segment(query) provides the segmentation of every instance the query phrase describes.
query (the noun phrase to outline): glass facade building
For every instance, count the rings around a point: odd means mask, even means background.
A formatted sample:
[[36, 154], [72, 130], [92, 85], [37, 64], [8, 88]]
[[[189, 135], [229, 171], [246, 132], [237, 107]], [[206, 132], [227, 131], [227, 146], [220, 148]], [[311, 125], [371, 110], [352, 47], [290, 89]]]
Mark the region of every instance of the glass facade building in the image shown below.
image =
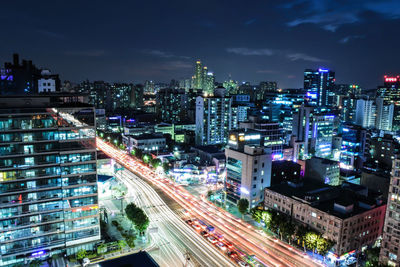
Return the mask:
[[3, 108], [0, 109], [0, 266], [12, 265], [18, 262], [24, 263], [25, 259], [50, 256], [55, 253], [73, 253], [81, 248], [90, 249], [93, 243], [100, 239], [96, 164], [95, 121], [94, 107], [74, 107], [70, 104], [52, 108], [50, 102], [37, 109], [33, 103], [20, 107], [11, 103], [3, 105], [5, 100], [0, 99]]

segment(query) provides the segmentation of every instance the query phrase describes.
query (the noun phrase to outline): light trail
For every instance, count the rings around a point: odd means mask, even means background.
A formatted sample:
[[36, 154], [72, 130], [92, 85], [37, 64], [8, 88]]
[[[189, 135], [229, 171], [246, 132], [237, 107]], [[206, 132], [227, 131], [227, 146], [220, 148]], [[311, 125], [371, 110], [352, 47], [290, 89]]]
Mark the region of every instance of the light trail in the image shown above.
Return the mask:
[[136, 191], [140, 193], [140, 197], [135, 199], [135, 204], [143, 208], [150, 219], [152, 225], [148, 228], [154, 227], [158, 227], [158, 233], [151, 235], [154, 241], [162, 255], [157, 257], [157, 253], [153, 253], [159, 261], [161, 266], [178, 266], [179, 261], [182, 265], [185, 261], [184, 254], [187, 249], [202, 266], [234, 266], [231, 262], [220, 253], [216, 248], [206, 241], [203, 237], [199, 235], [185, 223], [173, 212], [150, 185], [130, 172], [126, 170], [120, 175], [117, 175], [128, 188], [131, 193]]
[[180, 186], [175, 186], [171, 181], [159, 178], [157, 174], [148, 167], [137, 161], [118, 149], [97, 138], [97, 144], [98, 148], [111, 157], [115, 159], [127, 168], [142, 178], [162, 189], [166, 194], [187, 210], [191, 212], [193, 216], [201, 218], [214, 226], [218, 232], [224, 233], [226, 239], [248, 255], [255, 255], [258, 260], [265, 265], [270, 266], [325, 266], [320, 263], [314, 261], [304, 253], [288, 245], [283, 242], [261, 234], [255, 231], [254, 227], [247, 223], [235, 217], [221, 208], [217, 207], [210, 202], [201, 200], [193, 196]]

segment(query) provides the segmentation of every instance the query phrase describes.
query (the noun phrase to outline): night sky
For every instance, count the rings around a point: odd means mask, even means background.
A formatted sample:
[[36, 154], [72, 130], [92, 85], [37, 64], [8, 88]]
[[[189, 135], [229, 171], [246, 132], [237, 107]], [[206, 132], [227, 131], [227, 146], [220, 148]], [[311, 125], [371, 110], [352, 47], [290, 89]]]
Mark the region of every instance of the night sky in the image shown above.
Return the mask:
[[194, 64], [197, 59], [202, 60], [221, 82], [231, 75], [234, 80], [256, 83], [263, 80], [276, 80], [281, 88], [302, 87], [304, 68], [326, 67], [336, 71], [337, 83], [357, 83], [366, 88], [373, 88], [382, 83], [383, 74], [400, 74], [400, 0], [394, 0], [303, 0], [291, 1], [265, 0], [221, 1], [217, 0], [109, 1], [5, 1], [1, 3], [0, 14], [1, 35], [0, 42], [0, 64], [12, 60], [12, 53], [18, 52], [22, 58], [32, 59], [37, 66], [46, 67], [59, 74], [62, 80], [81, 81], [85, 79], [115, 82], [141, 82], [145, 80], [166, 81], [191, 77], [194, 71]]

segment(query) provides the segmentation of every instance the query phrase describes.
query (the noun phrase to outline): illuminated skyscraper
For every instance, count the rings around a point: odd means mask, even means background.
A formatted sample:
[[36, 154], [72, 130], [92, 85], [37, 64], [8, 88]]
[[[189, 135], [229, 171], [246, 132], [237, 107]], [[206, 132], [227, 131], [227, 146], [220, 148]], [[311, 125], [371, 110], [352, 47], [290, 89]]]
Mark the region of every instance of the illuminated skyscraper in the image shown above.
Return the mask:
[[400, 160], [397, 156], [392, 162], [392, 168], [388, 199], [385, 221], [383, 232], [382, 244], [380, 252], [380, 261], [391, 266], [400, 267], [400, 251], [399, 247], [398, 240], [400, 240], [400, 230], [399, 232], [400, 218], [399, 204], [400, 194]]
[[0, 140], [1, 144], [0, 155], [0, 266], [16, 266], [24, 263], [24, 258], [46, 258], [59, 254], [71, 255], [82, 249], [88, 251], [94, 249], [96, 242], [100, 241], [99, 215], [96, 166], [95, 113], [93, 107], [80, 103], [74, 103], [71, 96], [67, 104], [62, 102], [69, 96], [41, 96], [26, 98], [0, 98]]
[[377, 96], [382, 97], [386, 103], [395, 105], [394, 106], [393, 117], [393, 131], [395, 131], [400, 130], [400, 76], [395, 76], [391, 77], [386, 75], [384, 77], [384, 85], [379, 87], [377, 92]]
[[231, 108], [232, 104], [232, 98], [228, 97], [225, 97], [224, 88], [216, 88], [213, 96], [208, 97], [198, 96], [196, 99], [196, 130], [195, 135], [196, 141], [196, 145], [226, 144], [229, 130], [231, 130], [232, 124], [232, 112]]
[[318, 114], [313, 116], [312, 121], [312, 128], [311, 147], [314, 155], [318, 157], [326, 158], [331, 155], [332, 147], [332, 142], [334, 126], [334, 122], [335, 116], [331, 114]]
[[194, 89], [202, 89], [203, 83], [203, 70], [202, 65], [200, 60], [199, 59], [196, 63], [195, 70], [195, 76], [194, 74], [193, 79], [194, 85], [193, 83]]
[[307, 97], [311, 105], [322, 106], [326, 106], [331, 105], [333, 101], [333, 97], [332, 93], [334, 88], [335, 76], [335, 72], [325, 69], [320, 68], [319, 70], [306, 69], [304, 73], [304, 88], [307, 92]]

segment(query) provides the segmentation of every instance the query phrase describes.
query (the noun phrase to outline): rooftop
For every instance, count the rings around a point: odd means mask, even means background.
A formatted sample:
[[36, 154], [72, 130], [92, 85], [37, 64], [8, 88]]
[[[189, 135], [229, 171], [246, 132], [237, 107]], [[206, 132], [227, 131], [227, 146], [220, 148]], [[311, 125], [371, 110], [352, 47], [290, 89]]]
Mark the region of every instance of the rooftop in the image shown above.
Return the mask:
[[142, 134], [140, 135], [135, 136], [131, 136], [133, 139], [138, 140], [144, 140], [157, 139], [161, 139], [166, 138], [163, 135], [159, 134]]
[[[272, 186], [267, 189], [308, 204], [317, 209], [342, 219], [346, 219], [366, 211], [384, 204], [378, 193], [369, 192], [365, 187], [348, 183], [345, 183], [341, 186], [332, 186], [308, 180], [304, 180], [303, 182], [298, 184], [284, 183]], [[334, 208], [336, 203], [337, 205], [346, 206], [354, 205], [352, 211], [347, 213], [341, 212]]]

